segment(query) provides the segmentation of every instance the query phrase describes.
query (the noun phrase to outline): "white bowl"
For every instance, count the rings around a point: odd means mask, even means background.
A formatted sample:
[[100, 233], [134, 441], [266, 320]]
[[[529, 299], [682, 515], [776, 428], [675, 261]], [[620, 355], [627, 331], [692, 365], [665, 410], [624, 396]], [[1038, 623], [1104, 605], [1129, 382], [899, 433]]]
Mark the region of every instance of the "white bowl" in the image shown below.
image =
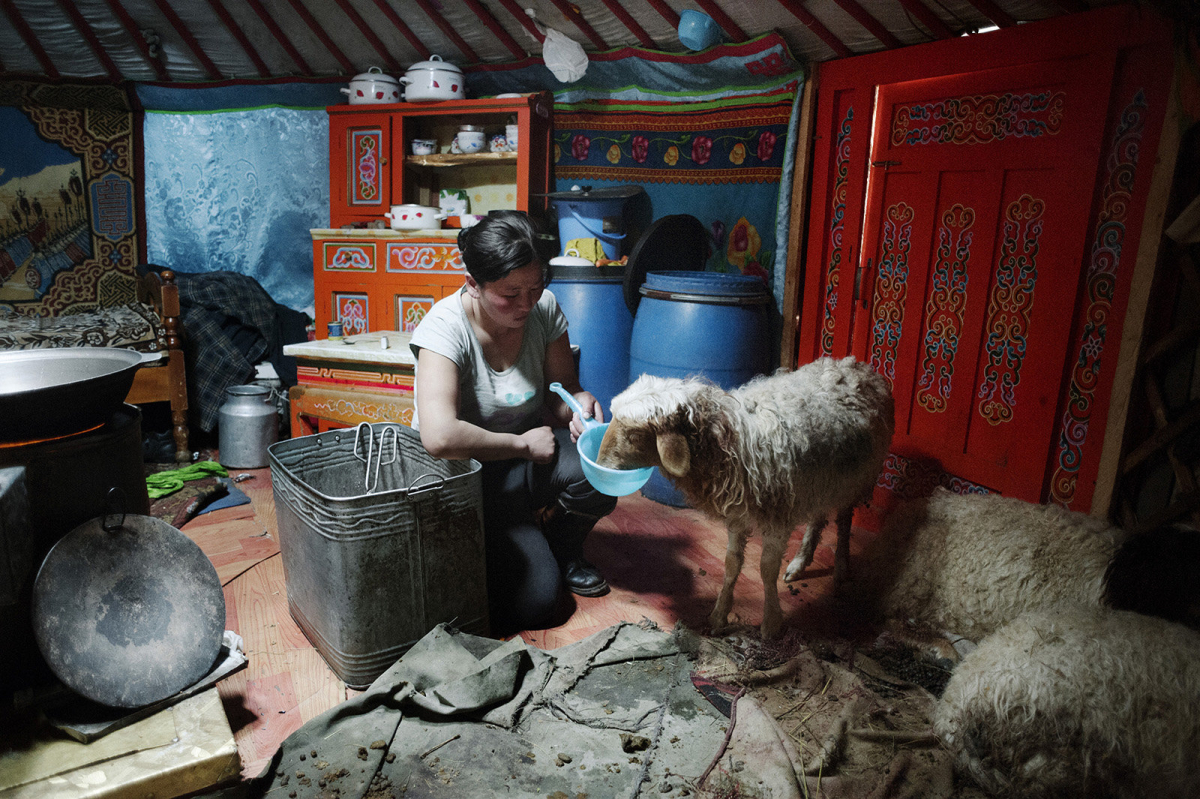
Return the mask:
[[459, 131], [456, 136], [456, 140], [462, 153], [474, 153], [479, 152], [483, 149], [485, 140], [485, 134], [481, 131]]

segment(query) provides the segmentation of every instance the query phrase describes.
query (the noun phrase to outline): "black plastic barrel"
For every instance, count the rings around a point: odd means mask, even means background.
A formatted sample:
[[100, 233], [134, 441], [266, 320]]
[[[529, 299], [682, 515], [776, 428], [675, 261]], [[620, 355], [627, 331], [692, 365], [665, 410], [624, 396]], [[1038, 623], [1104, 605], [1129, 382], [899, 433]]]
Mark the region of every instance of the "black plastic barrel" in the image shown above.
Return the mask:
[[554, 265], [552, 269], [551, 289], [568, 321], [570, 342], [580, 347], [579, 376], [581, 385], [596, 396], [604, 408], [607, 419], [612, 398], [629, 384], [629, 358], [633, 318], [625, 303], [623, 284], [625, 267], [618, 265], [594, 266], [568, 266]]
[[[642, 374], [670, 377], [704, 376], [726, 389], [731, 389], [768, 370], [770, 363], [768, 306], [771, 296], [764, 282], [756, 277], [710, 272], [647, 272], [632, 329], [629, 364], [629, 378], [631, 382]], [[671, 482], [657, 472], [642, 490], [644, 497], [681, 508], [687, 502]]]

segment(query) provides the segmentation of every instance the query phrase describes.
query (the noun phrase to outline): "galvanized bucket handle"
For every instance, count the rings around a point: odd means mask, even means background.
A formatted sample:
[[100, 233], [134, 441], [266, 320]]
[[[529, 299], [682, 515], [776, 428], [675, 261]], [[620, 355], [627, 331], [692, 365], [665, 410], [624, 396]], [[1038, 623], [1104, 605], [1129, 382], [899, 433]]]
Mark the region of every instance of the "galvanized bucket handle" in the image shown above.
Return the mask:
[[[407, 492], [409, 498], [413, 498], [429, 492], [439, 490], [445, 486], [445, 479], [441, 476], [429, 474], [425, 474], [416, 478], [410, 485]], [[425, 485], [420, 485], [421, 481], [431, 477], [434, 481]]]

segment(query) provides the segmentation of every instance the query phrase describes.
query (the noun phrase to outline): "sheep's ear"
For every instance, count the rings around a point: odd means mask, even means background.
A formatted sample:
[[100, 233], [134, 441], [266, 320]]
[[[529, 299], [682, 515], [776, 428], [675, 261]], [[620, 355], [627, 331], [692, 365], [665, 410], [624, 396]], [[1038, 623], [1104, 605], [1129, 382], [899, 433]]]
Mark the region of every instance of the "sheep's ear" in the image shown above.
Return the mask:
[[683, 435], [671, 431], [657, 435], [657, 449], [662, 466], [665, 471], [673, 476], [680, 477], [688, 473], [690, 466], [690, 453], [687, 442]]

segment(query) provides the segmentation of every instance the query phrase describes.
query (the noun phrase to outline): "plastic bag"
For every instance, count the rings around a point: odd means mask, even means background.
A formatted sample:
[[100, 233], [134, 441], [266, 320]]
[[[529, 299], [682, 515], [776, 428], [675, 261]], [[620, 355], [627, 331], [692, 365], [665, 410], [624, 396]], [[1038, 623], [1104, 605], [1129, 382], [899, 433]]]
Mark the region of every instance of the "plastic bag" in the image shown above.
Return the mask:
[[546, 65], [560, 82], [568, 83], [576, 81], [583, 77], [588, 67], [588, 57], [580, 44], [553, 28], [546, 28], [542, 55]]

